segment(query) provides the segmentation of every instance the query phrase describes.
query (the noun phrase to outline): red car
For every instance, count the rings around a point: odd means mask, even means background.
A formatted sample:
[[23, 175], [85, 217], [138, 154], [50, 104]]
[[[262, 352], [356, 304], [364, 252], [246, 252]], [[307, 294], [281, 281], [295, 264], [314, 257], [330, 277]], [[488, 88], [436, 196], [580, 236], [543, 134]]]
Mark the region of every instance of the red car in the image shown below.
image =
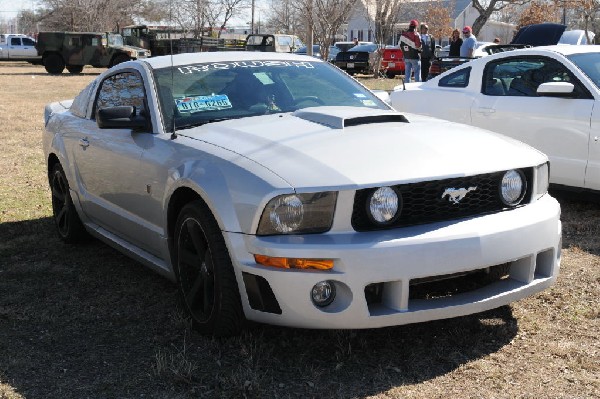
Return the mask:
[[382, 69], [389, 78], [392, 78], [397, 75], [403, 75], [405, 70], [405, 66], [403, 58], [402, 50], [398, 47], [386, 47], [383, 51], [383, 56], [381, 64]]

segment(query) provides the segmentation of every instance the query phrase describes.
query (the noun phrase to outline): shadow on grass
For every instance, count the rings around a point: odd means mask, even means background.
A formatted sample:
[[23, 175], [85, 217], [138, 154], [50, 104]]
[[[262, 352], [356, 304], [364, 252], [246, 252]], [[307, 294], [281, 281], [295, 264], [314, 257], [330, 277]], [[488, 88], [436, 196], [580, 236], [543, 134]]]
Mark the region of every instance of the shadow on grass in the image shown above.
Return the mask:
[[577, 247], [589, 253], [600, 256], [600, 240], [596, 239], [600, 236], [600, 192], [590, 192], [586, 191], [580, 192], [566, 190], [552, 187], [550, 192], [561, 204], [561, 214], [563, 238], [563, 248]]
[[48, 73], [43, 70], [39, 72], [0, 72], [0, 75], [11, 76], [54, 76], [58, 78], [65, 78], [85, 76], [97, 76], [102, 72], [84, 72], [77, 74], [71, 74], [67, 72], [60, 74], [53, 75]]
[[27, 398], [56, 397], [66, 398], [147, 397], [358, 397], [374, 395], [397, 386], [420, 383], [451, 372], [461, 366], [499, 350], [515, 337], [518, 327], [509, 307], [461, 318], [390, 328], [367, 330], [302, 330], [260, 325], [253, 325], [239, 337], [217, 340], [203, 337], [189, 329], [189, 323], [178, 307], [178, 295], [173, 284], [96, 240], [80, 246], [65, 245], [56, 238], [52, 219], [44, 219], [0, 224], [0, 360], [0, 380]]

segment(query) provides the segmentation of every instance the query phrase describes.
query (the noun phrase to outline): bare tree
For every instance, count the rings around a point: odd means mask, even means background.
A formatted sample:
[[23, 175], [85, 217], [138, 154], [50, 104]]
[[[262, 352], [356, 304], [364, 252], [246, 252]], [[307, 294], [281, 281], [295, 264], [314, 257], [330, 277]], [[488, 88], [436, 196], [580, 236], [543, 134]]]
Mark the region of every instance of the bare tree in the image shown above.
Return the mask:
[[151, 3], [147, 0], [41, 0], [41, 9], [39, 13], [39, 22], [43, 24], [43, 28], [47, 30], [92, 31], [118, 31], [120, 27], [133, 23], [136, 18], [145, 16], [145, 11]]
[[373, 69], [374, 76], [377, 76], [378, 72], [381, 68], [381, 62], [383, 54], [383, 48], [392, 38], [394, 34], [394, 26], [399, 22], [400, 8], [405, 0], [362, 0], [367, 14], [366, 18], [374, 24], [373, 29], [375, 42], [379, 44], [379, 48], [371, 65]]
[[249, 7], [248, 0], [209, 0], [204, 2], [207, 4], [203, 11], [205, 14], [205, 19], [212, 33], [216, 29], [218, 29], [217, 36], [220, 37], [221, 33], [225, 28], [230, 19], [239, 13], [244, 8]]
[[576, 18], [576, 25], [580, 28], [585, 30], [586, 38], [588, 43], [592, 43], [589, 33], [590, 30], [594, 30], [600, 29], [598, 25], [598, 17], [600, 13], [600, 0], [564, 0], [557, 3], [562, 6], [563, 10], [570, 9]]
[[272, 2], [272, 13], [269, 20], [272, 26], [282, 32], [296, 34], [309, 45], [313, 42], [317, 44], [321, 47], [321, 53], [324, 58], [328, 55], [329, 47], [333, 42], [342, 24], [347, 22], [348, 18], [353, 10], [357, 0], [284, 0], [280, 1]]
[[297, 34], [305, 31], [304, 22], [300, 12], [301, 8], [298, 6], [298, 2], [295, 0], [271, 0], [270, 9], [269, 7], [270, 12], [267, 23], [275, 32], [293, 34]]
[[314, 12], [319, 18], [314, 18], [313, 27], [315, 34], [315, 41], [320, 45], [323, 58], [327, 59], [329, 48], [333, 43], [341, 25], [347, 21], [350, 14], [353, 10], [357, 0], [314, 0]]
[[375, 42], [381, 45], [388, 43], [391, 39], [394, 33], [394, 27], [399, 21], [400, 7], [406, 0], [363, 0], [368, 20], [374, 22], [373, 30], [375, 38]]
[[493, 13], [500, 11], [512, 4], [513, 5], [521, 5], [529, 3], [530, 0], [490, 0], [484, 1], [476, 0], [472, 0], [472, 6], [478, 11], [479, 15], [474, 22], [472, 26], [474, 36], [477, 36], [485, 24], [490, 18]]

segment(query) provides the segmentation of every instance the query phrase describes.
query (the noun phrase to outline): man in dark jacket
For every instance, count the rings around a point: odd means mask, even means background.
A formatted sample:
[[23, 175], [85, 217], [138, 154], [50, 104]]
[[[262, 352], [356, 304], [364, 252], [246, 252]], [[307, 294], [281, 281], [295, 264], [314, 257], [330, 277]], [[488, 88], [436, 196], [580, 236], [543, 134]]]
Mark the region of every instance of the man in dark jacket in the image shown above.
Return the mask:
[[421, 59], [421, 80], [426, 81], [428, 77], [431, 60], [434, 56], [435, 46], [435, 41], [433, 37], [428, 33], [428, 24], [422, 23], [420, 29], [421, 33], [420, 37], [422, 46]]
[[416, 82], [421, 81], [420, 70], [420, 63], [421, 41], [419, 34], [415, 31], [418, 25], [418, 20], [411, 20], [407, 31], [402, 32], [400, 39], [400, 46], [402, 50], [405, 64], [405, 83], [410, 83], [411, 73], [414, 69], [414, 78]]

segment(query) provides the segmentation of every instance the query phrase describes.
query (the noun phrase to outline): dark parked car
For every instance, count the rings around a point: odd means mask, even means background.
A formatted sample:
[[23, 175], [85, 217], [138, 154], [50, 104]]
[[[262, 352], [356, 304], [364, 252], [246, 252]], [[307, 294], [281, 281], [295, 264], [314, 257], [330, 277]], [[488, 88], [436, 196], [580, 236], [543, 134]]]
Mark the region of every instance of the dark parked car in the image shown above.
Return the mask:
[[358, 45], [346, 51], [342, 51], [337, 54], [334, 63], [335, 65], [349, 74], [362, 73], [372, 73], [376, 52], [379, 47], [375, 44], [366, 44], [364, 45]]

